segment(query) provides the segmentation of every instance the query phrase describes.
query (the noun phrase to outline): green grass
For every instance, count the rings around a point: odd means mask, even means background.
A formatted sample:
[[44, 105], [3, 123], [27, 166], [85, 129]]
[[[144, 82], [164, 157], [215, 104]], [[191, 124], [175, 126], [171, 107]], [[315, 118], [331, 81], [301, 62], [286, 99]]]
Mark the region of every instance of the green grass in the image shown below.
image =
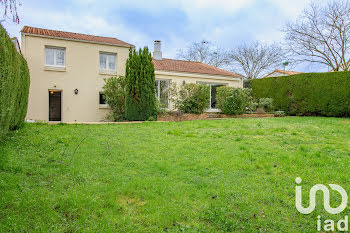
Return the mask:
[[[302, 215], [295, 209], [295, 177], [303, 177], [303, 195], [308, 199], [308, 192], [313, 185], [335, 183], [350, 191], [349, 173], [350, 155], [350, 119], [288, 117], [265, 119], [231, 119], [214, 121], [172, 122], [168, 123], [152, 122], [140, 124], [108, 125], [65, 125], [27, 124], [20, 130], [12, 132], [6, 141], [0, 143], [0, 232], [163, 232], [315, 232], [317, 215], [337, 220], [350, 213], [348, 208], [340, 215], [332, 216], [325, 212], [320, 197], [316, 209], [311, 215]], [[332, 206], [336, 207], [341, 198], [331, 191]]]

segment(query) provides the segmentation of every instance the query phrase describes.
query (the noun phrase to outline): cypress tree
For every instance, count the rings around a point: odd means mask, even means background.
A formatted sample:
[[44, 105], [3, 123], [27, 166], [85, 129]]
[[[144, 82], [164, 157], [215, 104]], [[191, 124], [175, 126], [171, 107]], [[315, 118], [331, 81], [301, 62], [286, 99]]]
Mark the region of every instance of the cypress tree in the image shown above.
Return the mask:
[[131, 48], [129, 52], [129, 57], [126, 63], [126, 78], [127, 82], [126, 86], [125, 109], [125, 115], [127, 120], [135, 121], [139, 121], [148, 120], [156, 117], [155, 77], [154, 70], [154, 66], [152, 61], [152, 57], [147, 47], [143, 48], [145, 49], [141, 49], [137, 52], [135, 49]]

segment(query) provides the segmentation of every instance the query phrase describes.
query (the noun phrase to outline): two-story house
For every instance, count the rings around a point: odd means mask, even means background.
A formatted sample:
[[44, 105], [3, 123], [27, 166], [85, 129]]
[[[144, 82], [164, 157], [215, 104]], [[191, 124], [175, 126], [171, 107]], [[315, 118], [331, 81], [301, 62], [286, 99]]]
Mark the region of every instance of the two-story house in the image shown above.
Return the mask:
[[[27, 119], [39, 121], [86, 122], [94, 122], [103, 121], [109, 109], [104, 100], [103, 91], [104, 79], [113, 76], [125, 75], [125, 66], [129, 51], [133, 45], [114, 38], [89, 35], [29, 27], [25, 26], [22, 30], [21, 50], [28, 63], [31, 79]], [[166, 107], [171, 107], [167, 93], [168, 88], [173, 81], [177, 86], [186, 83], [204, 83], [210, 86], [211, 98], [208, 104], [208, 111], [217, 111], [216, 104], [216, 88], [224, 85], [238, 87], [243, 87], [243, 81], [240, 75], [219, 69], [202, 63], [162, 58], [161, 46], [160, 41], [155, 41], [154, 61], [156, 80], [155, 84], [157, 96]]]

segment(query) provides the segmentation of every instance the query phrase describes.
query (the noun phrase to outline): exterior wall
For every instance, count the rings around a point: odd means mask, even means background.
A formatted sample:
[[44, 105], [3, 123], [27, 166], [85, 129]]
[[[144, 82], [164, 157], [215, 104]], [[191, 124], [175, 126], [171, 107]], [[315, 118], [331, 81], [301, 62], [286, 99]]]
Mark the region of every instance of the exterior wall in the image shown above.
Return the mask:
[[[22, 52], [28, 63], [31, 79], [27, 119], [42, 121], [48, 121], [49, 113], [49, 90], [58, 90], [62, 91], [62, 122], [91, 122], [102, 121], [109, 110], [105, 107], [99, 105], [99, 92], [103, 90], [104, 78], [110, 77], [111, 75], [101, 74], [99, 68], [99, 52], [105, 52], [116, 53], [117, 72], [113, 75], [125, 75], [125, 64], [128, 57], [128, 48], [111, 45], [106, 45], [60, 39], [49, 38], [27, 35], [22, 35]], [[65, 56], [65, 70], [57, 70], [45, 67], [45, 46], [52, 46], [63, 47], [66, 49]], [[77, 95], [73, 92], [76, 88], [80, 91]]]
[[[240, 78], [227, 76], [211, 75], [207, 74], [187, 73], [182, 72], [162, 71], [155, 71], [155, 79], [164, 80], [170, 80], [172, 84], [175, 83], [177, 87], [179, 87], [184, 83], [182, 82], [189, 83], [195, 83], [200, 82], [226, 85], [230, 87], [243, 88], [243, 78]], [[174, 109], [174, 103], [170, 103], [169, 108], [170, 109]]]

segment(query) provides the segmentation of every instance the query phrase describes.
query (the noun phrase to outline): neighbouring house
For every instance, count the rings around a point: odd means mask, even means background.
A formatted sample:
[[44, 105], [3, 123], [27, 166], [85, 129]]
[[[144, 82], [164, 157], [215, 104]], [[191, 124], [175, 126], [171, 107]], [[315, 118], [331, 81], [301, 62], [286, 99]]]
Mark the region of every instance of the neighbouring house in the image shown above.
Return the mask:
[[288, 76], [293, 75], [300, 74], [301, 72], [292, 71], [288, 71], [280, 70], [276, 69], [278, 70], [275, 70], [269, 74], [263, 77], [263, 78], [274, 77]]
[[[134, 45], [115, 38], [90, 35], [29, 27], [25, 26], [22, 30], [21, 50], [28, 63], [31, 79], [27, 119], [39, 121], [86, 122], [94, 122], [103, 121], [110, 110], [104, 99], [103, 88], [105, 78], [125, 75], [125, 67], [129, 52], [129, 48]], [[198, 62], [185, 61], [162, 58], [161, 41], [155, 41], [155, 48], [153, 54], [156, 82], [155, 81], [156, 94], [165, 108], [171, 109], [174, 105], [169, 100], [168, 90], [171, 84], [181, 85], [185, 83], [202, 83], [210, 86], [211, 98], [207, 111], [218, 111], [216, 104], [216, 88], [222, 86], [243, 87], [243, 78], [239, 75]]]

